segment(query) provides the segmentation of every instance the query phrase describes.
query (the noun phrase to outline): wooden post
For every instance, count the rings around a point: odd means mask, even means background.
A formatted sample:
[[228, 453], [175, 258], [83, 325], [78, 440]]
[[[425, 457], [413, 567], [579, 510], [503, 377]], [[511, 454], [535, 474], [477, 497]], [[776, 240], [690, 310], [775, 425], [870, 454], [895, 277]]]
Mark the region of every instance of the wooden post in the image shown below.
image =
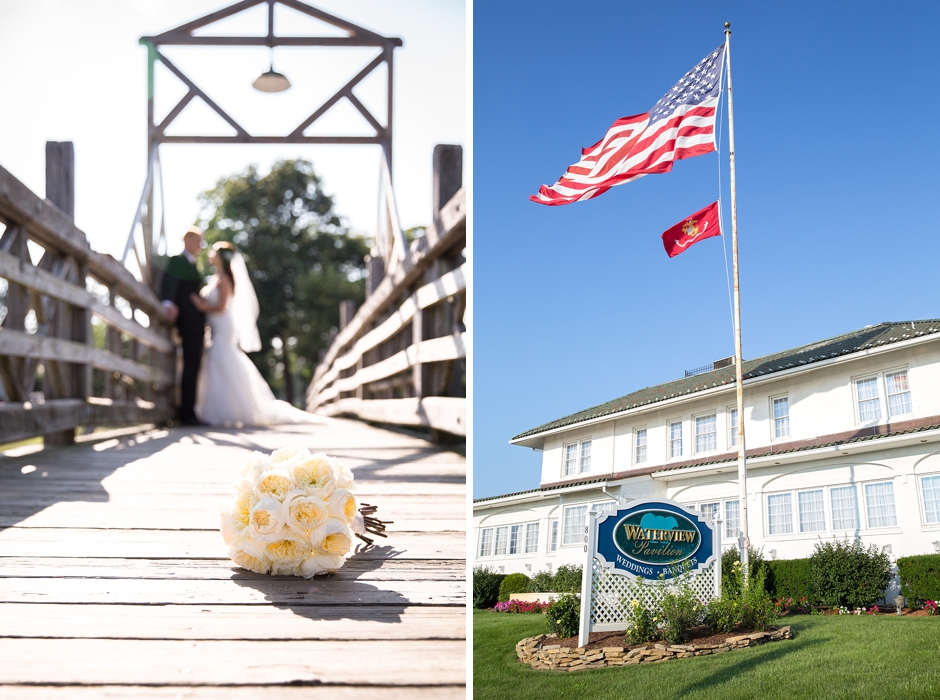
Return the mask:
[[458, 145], [439, 144], [434, 147], [432, 159], [433, 175], [433, 205], [432, 212], [435, 217], [439, 216], [439, 212], [462, 186], [462, 147]]
[[[72, 142], [46, 142], [46, 199], [74, 220], [74, 150]], [[52, 305], [55, 309], [54, 320], [51, 326], [52, 335], [73, 341], [86, 342], [90, 334], [86, 326], [89, 320], [86, 312], [60, 300]], [[55, 398], [76, 398], [85, 396], [85, 366], [61, 363], [59, 367], [52, 367], [47, 360], [46, 376], [58, 371], [60, 378], [58, 390], [53, 389], [53, 382], [44, 382], [44, 392], [59, 395]], [[75, 443], [75, 428], [44, 434], [44, 443], [51, 445], [63, 445]], [[67, 267], [66, 279], [84, 287], [84, 279], [79, 277], [83, 272], [74, 260]], [[47, 265], [51, 266], [56, 252], [50, 249], [42, 256], [50, 258]]]
[[356, 306], [354, 300], [341, 300], [339, 310], [339, 329], [342, 330], [348, 325], [355, 315], [356, 311]]

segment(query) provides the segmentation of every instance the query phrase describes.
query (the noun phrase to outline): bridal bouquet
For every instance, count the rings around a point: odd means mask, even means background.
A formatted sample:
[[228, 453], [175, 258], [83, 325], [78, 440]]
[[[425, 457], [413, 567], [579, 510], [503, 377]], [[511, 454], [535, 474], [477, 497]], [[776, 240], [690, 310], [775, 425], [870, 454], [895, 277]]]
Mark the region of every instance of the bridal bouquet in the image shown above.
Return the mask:
[[351, 470], [325, 454], [312, 454], [303, 446], [277, 449], [269, 457], [254, 451], [243, 468], [236, 486], [238, 493], [232, 506], [222, 510], [221, 532], [232, 560], [244, 568], [263, 574], [288, 574], [310, 578], [318, 574], [334, 572], [342, 566], [352, 546], [354, 535], [371, 545], [373, 540], [366, 536], [367, 532], [383, 537], [386, 524], [374, 517], [376, 507], [358, 503], [353, 493], [354, 479]]

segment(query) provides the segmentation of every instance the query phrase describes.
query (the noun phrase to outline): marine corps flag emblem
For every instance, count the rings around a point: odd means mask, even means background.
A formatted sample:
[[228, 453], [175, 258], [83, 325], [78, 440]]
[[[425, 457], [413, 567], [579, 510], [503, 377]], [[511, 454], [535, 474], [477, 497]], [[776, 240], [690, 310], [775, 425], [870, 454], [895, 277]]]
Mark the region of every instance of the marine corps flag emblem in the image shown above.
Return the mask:
[[674, 257], [698, 241], [708, 238], [721, 235], [719, 219], [719, 203], [716, 201], [675, 225], [662, 234], [662, 238], [665, 250], [669, 257]]

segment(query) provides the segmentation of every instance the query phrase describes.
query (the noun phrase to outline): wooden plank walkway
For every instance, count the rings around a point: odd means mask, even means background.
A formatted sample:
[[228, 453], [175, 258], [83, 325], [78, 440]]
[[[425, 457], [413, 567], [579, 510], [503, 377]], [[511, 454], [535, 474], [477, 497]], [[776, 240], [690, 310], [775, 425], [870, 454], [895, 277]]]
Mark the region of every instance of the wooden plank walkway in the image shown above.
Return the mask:
[[[377, 429], [355, 421], [337, 420], [330, 426], [285, 426], [274, 429], [164, 429], [0, 459], [0, 698], [254, 698], [271, 685], [284, 700], [309, 697], [441, 699], [464, 698], [466, 669], [466, 464], [463, 456], [409, 435]], [[354, 471], [359, 498], [380, 506], [380, 516], [393, 521], [386, 545], [354, 555], [336, 575], [309, 580], [256, 575], [229, 562], [218, 528], [220, 506], [234, 498], [233, 482], [248, 453], [297, 444], [338, 457]]]

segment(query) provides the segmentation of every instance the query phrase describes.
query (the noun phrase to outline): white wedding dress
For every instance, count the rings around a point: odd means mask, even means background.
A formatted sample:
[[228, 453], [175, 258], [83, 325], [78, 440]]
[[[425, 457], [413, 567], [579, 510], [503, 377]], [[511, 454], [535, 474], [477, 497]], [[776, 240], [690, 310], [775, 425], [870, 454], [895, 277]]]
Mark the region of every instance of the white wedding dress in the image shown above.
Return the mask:
[[[201, 421], [213, 426], [259, 426], [304, 423], [327, 423], [330, 419], [304, 411], [276, 398], [258, 370], [239, 346], [240, 330], [233, 314], [233, 307], [237, 307], [235, 296], [239, 291], [237, 282], [235, 293], [221, 312], [206, 314], [212, 340], [206, 349], [199, 378], [195, 411]], [[215, 277], [204, 289], [202, 295], [210, 306], [217, 305], [219, 296], [218, 281]], [[250, 322], [257, 339], [256, 314]], [[240, 279], [241, 285], [250, 284], [249, 279]]]

